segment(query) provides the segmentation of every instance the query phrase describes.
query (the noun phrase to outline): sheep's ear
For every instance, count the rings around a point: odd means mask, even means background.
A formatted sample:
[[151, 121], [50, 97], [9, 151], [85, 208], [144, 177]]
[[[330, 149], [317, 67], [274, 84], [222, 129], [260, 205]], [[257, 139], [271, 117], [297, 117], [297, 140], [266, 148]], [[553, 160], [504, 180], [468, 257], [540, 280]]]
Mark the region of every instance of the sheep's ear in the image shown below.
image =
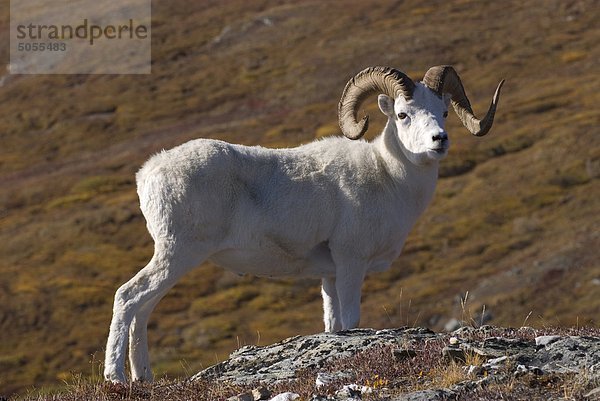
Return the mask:
[[394, 100], [390, 97], [384, 94], [380, 94], [378, 97], [378, 104], [380, 109], [382, 113], [391, 118], [395, 115], [394, 106]]

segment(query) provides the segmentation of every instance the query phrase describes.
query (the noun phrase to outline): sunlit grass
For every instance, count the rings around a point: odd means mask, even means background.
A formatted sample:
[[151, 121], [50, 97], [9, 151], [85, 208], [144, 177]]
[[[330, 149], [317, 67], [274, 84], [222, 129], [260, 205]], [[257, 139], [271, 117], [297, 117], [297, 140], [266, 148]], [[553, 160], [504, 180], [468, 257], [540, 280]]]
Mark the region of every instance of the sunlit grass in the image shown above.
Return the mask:
[[[575, 5], [561, 4], [558, 11], [541, 1], [524, 7], [521, 2], [446, 2], [430, 4], [414, 0], [390, 10], [389, 5], [350, 1], [341, 8], [336, 2], [275, 4], [235, 1], [209, 8], [198, 2], [173, 2], [153, 8], [153, 74], [148, 76], [12, 76], [1, 88], [3, 111], [0, 117], [0, 226], [0, 389], [8, 393], [33, 386], [61, 386], [72, 375], [92, 376], [88, 366], [91, 354], [102, 360], [114, 291], [150, 260], [153, 246], [138, 206], [133, 174], [151, 154], [193, 138], [206, 137], [273, 147], [292, 146], [328, 135], [338, 135], [336, 105], [346, 79], [369, 64], [390, 64], [418, 79], [431, 64], [455, 63], [478, 115], [484, 111], [498, 79], [508, 79], [492, 132], [485, 138], [471, 138], [452, 115], [447, 123], [453, 146], [442, 167], [436, 198], [407, 241], [406, 251], [388, 272], [368, 278], [363, 301], [363, 326], [418, 325], [442, 327], [448, 318], [462, 316], [460, 297], [470, 291], [474, 319], [485, 304], [496, 324], [519, 325], [529, 313], [532, 325], [594, 323], [600, 303], [597, 293], [597, 245], [592, 233], [598, 211], [598, 79], [592, 60], [598, 59], [593, 14], [584, 10], [591, 1]], [[318, 280], [274, 282], [254, 278], [235, 279], [206, 264], [183, 279], [159, 305], [150, 323], [151, 354], [157, 370], [175, 376], [187, 374], [179, 361], [185, 356], [191, 372], [225, 357], [240, 343], [256, 344], [258, 331], [263, 345], [291, 335], [322, 331]], [[371, 139], [383, 125], [374, 98], [362, 107], [372, 116]], [[273, 31], [252, 23], [267, 14], [275, 21]], [[230, 28], [229, 42], [214, 43], [226, 26]]]

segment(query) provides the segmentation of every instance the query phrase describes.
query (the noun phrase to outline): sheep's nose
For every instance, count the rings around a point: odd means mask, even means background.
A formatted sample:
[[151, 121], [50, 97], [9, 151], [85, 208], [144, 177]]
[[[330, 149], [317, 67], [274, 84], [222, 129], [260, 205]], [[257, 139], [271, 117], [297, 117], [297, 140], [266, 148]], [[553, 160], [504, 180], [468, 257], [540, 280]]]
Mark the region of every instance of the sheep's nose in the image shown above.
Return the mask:
[[436, 141], [443, 141], [441, 142], [448, 140], [448, 136], [447, 133], [443, 132], [441, 132], [436, 135], [432, 136], [432, 140], [435, 142]]

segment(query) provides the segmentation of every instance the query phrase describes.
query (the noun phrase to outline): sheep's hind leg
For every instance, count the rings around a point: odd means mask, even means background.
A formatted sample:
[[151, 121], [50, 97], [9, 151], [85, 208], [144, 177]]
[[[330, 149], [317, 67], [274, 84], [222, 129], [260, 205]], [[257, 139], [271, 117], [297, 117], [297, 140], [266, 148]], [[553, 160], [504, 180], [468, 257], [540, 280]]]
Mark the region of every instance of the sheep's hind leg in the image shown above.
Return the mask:
[[132, 381], [140, 381], [151, 382], [153, 377], [150, 365], [147, 335], [147, 326], [150, 315], [156, 306], [169, 289], [166, 290], [152, 298], [143, 305], [134, 317], [130, 326], [129, 333], [129, 360], [130, 362]]
[[340, 306], [336, 288], [335, 279], [334, 277], [327, 277], [322, 279], [322, 292], [324, 315], [325, 332], [334, 332], [342, 329], [340, 314]]
[[152, 377], [148, 364], [147, 338], [146, 327], [148, 318], [153, 308], [169, 289], [188, 271], [204, 260], [196, 254], [192, 256], [180, 247], [175, 248], [172, 244], [156, 244], [154, 256], [151, 261], [130, 280], [116, 291], [109, 336], [107, 341], [104, 374], [106, 380], [124, 383], [126, 379], [125, 368], [125, 353], [128, 343], [128, 337], [133, 340], [130, 344], [130, 359], [132, 363], [132, 372], [133, 379], [147, 379]]

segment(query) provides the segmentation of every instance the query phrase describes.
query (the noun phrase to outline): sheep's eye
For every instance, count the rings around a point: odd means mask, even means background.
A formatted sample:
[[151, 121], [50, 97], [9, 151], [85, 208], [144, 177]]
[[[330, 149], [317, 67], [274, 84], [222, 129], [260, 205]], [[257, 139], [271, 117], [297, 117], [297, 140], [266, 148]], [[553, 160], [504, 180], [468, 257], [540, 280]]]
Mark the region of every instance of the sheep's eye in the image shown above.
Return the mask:
[[443, 113], [443, 117], [446, 118], [448, 117], [448, 111], [446, 111]]
[[398, 114], [398, 117], [403, 120], [404, 119], [407, 117], [407, 114], [403, 112], [402, 112]]

